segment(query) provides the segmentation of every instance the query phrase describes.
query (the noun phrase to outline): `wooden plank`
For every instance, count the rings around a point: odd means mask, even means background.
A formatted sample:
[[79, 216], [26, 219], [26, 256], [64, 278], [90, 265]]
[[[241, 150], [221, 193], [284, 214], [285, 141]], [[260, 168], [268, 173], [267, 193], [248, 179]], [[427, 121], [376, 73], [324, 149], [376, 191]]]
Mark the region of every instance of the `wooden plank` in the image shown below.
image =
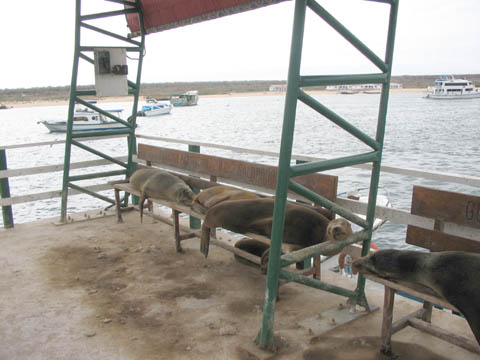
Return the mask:
[[476, 342], [448, 331], [426, 322], [412, 317], [409, 321], [409, 325], [417, 329], [427, 333], [448, 342], [452, 344], [463, 348], [471, 352], [475, 353], [480, 354], [480, 346]]
[[[190, 171], [201, 173], [209, 177], [213, 175], [219, 178], [224, 178], [238, 181], [247, 185], [250, 185], [273, 189], [276, 187], [277, 167], [266, 165], [202, 154], [158, 147], [144, 144], [138, 144], [138, 158], [157, 164], [177, 167]], [[296, 177], [295, 181], [329, 200], [334, 201], [336, 196], [338, 181], [338, 177], [334, 176], [319, 174], [311, 174], [304, 176]]]
[[458, 236], [451, 235], [444, 232], [447, 224], [452, 223], [476, 229], [480, 229], [480, 197], [476, 196], [448, 191], [433, 189], [414, 185], [412, 199], [411, 213], [415, 215], [419, 215], [431, 218], [435, 220], [433, 230], [422, 229], [414, 226], [409, 226], [407, 230], [406, 242], [410, 244], [418, 246], [435, 251], [444, 251], [451, 250], [475, 252], [480, 253], [480, 239], [470, 239]]
[[480, 253], [480, 241], [478, 240], [467, 239], [462, 237], [451, 235], [435, 230], [428, 230], [409, 225], [407, 229], [406, 240], [407, 243], [428, 249], [433, 252], [444, 251], [463, 251]]
[[411, 213], [436, 219], [439, 222], [437, 227], [441, 227], [442, 222], [451, 222], [480, 229], [480, 196], [471, 195], [448, 191], [434, 189], [418, 186], [414, 186], [413, 191]]
[[435, 295], [434, 292], [426, 288], [422, 288], [411, 283], [403, 282], [395, 282], [378, 277], [373, 275], [365, 274], [364, 276], [368, 279], [375, 282], [382, 284], [385, 286], [395, 290], [399, 290], [437, 305], [439, 305], [445, 308], [460, 312], [457, 308], [448, 302], [441, 298]]

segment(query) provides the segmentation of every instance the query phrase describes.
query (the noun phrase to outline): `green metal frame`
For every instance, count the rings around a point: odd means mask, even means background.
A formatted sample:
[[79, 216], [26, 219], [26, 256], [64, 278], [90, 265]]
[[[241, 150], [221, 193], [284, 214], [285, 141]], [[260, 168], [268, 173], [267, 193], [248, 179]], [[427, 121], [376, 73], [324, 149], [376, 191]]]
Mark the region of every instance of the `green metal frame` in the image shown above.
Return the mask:
[[[262, 326], [257, 338], [257, 344], [262, 348], [274, 350], [274, 317], [279, 277], [347, 297], [350, 304], [358, 304], [370, 310], [365, 295], [365, 278], [360, 274], [355, 291], [346, 289], [317, 280], [283, 270], [282, 267], [302, 261], [312, 256], [319, 255], [333, 249], [339, 249], [359, 241], [363, 241], [362, 256], [369, 253], [379, 180], [389, 93], [396, 24], [398, 9], [398, 0], [368, 0], [390, 5], [390, 15], [385, 60], [381, 59], [314, 0], [296, 0], [285, 106], [274, 210], [272, 233]], [[305, 18], [307, 7], [319, 16], [378, 67], [381, 72], [372, 74], [321, 76], [300, 76], [300, 69], [304, 32]], [[281, 256], [281, 248], [284, 226], [287, 191], [291, 190], [329, 209], [359, 225], [364, 229], [338, 245], [320, 244]], [[331, 160], [291, 165], [291, 159], [297, 103], [298, 99], [334, 123], [372, 148], [371, 152]], [[291, 179], [297, 176], [349, 166], [363, 163], [373, 163], [366, 220], [360, 218], [349, 211], [327, 200], [296, 183]], [[360, 84], [371, 83], [382, 84], [376, 134], [375, 138], [370, 137], [332, 111], [302, 90], [303, 87], [326, 85]]]
[[[65, 223], [67, 216], [68, 189], [71, 188], [113, 204], [114, 200], [91, 191], [72, 183], [76, 181], [122, 175], [130, 175], [136, 168], [132, 158], [136, 153], [136, 140], [135, 136], [136, 118], [140, 89], [141, 74], [143, 61], [145, 38], [145, 33], [142, 13], [139, 1], [105, 0], [111, 2], [131, 6], [125, 9], [107, 12], [83, 15], [81, 9], [81, 0], [76, 0], [75, 45], [68, 114], [68, 118], [65, 149], [63, 181], [62, 186], [61, 214], [60, 221]], [[125, 42], [129, 46], [125, 46], [127, 52], [138, 52], [138, 62], [136, 82], [128, 81], [128, 94], [133, 96], [133, 102], [132, 113], [127, 122], [103, 110], [81, 98], [83, 96], [96, 96], [96, 90], [78, 90], [77, 85], [78, 71], [80, 58], [93, 65], [95, 61], [85, 53], [94, 52], [94, 47], [81, 45], [81, 32], [82, 28]], [[78, 133], [73, 133], [73, 127], [74, 107], [76, 102], [81, 104], [110, 118], [128, 127], [124, 130], [112, 130]], [[108, 171], [79, 176], [70, 176], [71, 149], [72, 145], [99, 156], [121, 167], [121, 170]], [[115, 16], [124, 16], [133, 13], [138, 13], [141, 32], [141, 40], [137, 41], [92, 25], [85, 21]], [[128, 135], [128, 157], [127, 162], [119, 161], [104, 153], [81, 143], [78, 139], [89, 137], [111, 136], [112, 135]]]

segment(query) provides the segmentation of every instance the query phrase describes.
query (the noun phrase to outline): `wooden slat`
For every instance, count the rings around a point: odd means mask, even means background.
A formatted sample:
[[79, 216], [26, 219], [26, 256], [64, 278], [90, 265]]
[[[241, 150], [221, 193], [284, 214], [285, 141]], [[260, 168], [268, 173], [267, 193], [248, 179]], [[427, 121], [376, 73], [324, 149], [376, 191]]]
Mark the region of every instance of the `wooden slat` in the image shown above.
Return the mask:
[[[150, 161], [154, 164], [171, 166], [183, 168], [186, 172], [191, 171], [204, 174], [209, 176], [234, 180], [245, 184], [250, 185], [273, 189], [276, 188], [277, 168], [272, 166], [231, 159], [209, 155], [164, 148], [143, 144], [138, 144], [138, 158], [143, 160]], [[327, 199], [334, 201], [336, 196], [338, 181], [338, 177], [334, 176], [319, 174], [310, 174], [305, 176], [295, 177], [295, 181]]]
[[413, 190], [412, 205], [411, 210], [412, 214], [420, 215], [430, 217], [445, 222], [452, 222], [457, 224], [469, 226], [480, 229], [480, 196], [476, 196], [448, 191], [439, 190], [418, 186], [414, 186]]
[[404, 282], [395, 282], [369, 274], [366, 274], [365, 277], [370, 280], [384, 285], [385, 286], [395, 290], [399, 290], [414, 296], [425, 300], [437, 305], [439, 305], [445, 308], [460, 312], [457, 308], [448, 302], [434, 294], [434, 292], [424, 287], [422, 287], [416, 284]]
[[433, 252], [446, 251], [463, 251], [480, 253], [480, 240], [474, 240], [448, 234], [434, 230], [428, 230], [409, 225], [407, 229], [406, 241], [407, 243], [428, 249]]
[[446, 223], [452, 223], [477, 229], [480, 229], [480, 197], [448, 191], [433, 189], [414, 185], [412, 199], [411, 213], [415, 215], [419, 215], [435, 219], [434, 230], [429, 230], [423, 229], [413, 226], [408, 226], [407, 233], [406, 242], [418, 246], [435, 251], [442, 251], [451, 250], [475, 252], [480, 253], [480, 239], [471, 239], [445, 234], [444, 230]]

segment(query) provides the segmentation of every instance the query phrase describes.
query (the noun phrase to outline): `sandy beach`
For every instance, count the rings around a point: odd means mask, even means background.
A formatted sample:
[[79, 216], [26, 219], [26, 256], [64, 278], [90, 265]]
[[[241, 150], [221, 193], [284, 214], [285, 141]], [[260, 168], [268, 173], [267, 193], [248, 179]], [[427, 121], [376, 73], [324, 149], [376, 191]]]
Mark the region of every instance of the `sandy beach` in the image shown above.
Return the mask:
[[[1, 104], [3, 104], [10, 108], [49, 106], [53, 106], [68, 105], [68, 99], [63, 100], [43, 100], [29, 101], [7, 102]], [[284, 96], [285, 92], [264, 91], [264, 92], [229, 93], [223, 94], [200, 95], [201, 98], [230, 97], [262, 96]], [[133, 97], [131, 96], [125, 96], [121, 97], [111, 97], [99, 98], [95, 99], [100, 103], [105, 102], [127, 102], [132, 101]], [[425, 91], [425, 89], [415, 88], [408, 88], [406, 89], [391, 89], [390, 93], [421, 93]], [[338, 91], [317, 90], [307, 91], [311, 94], [338, 94]], [[139, 101], [145, 101], [147, 97], [145, 96], [141, 96]]]

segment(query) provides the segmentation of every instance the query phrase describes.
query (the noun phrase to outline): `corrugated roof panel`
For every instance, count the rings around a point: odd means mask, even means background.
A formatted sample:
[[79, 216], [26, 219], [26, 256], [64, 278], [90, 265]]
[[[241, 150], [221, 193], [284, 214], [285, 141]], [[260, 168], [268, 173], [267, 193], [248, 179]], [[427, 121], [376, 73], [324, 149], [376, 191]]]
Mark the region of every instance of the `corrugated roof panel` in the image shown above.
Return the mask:
[[[143, 12], [143, 17], [146, 33], [152, 33], [200, 22], [255, 9], [269, 5], [275, 4], [287, 0], [181, 0], [140, 0], [140, 4]], [[139, 19], [137, 14], [127, 14], [127, 22], [131, 32], [131, 36], [136, 36], [140, 35]]]

